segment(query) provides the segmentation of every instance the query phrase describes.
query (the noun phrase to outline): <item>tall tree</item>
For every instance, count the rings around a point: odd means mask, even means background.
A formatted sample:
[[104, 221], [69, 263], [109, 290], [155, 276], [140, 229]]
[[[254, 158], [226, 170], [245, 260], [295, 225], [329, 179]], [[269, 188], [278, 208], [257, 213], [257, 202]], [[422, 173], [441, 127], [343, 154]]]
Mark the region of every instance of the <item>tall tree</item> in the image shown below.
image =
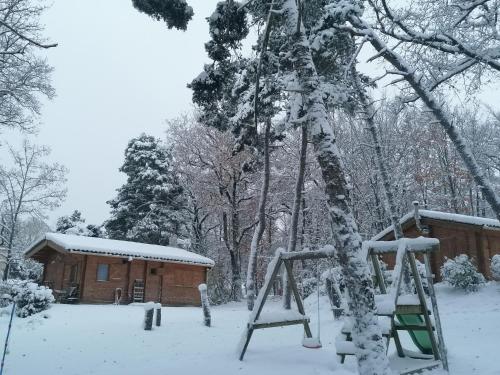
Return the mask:
[[182, 234], [186, 223], [185, 212], [186, 198], [176, 172], [172, 166], [172, 153], [158, 138], [143, 134], [129, 142], [125, 151], [125, 162], [119, 170], [127, 175], [127, 182], [118, 189], [118, 193], [115, 199], [108, 201], [111, 207], [111, 218], [104, 224], [110, 238], [128, 240], [161, 245], [169, 245], [171, 236], [178, 236]]
[[8, 250], [7, 261], [7, 267], [3, 276], [5, 280], [9, 273], [9, 262], [12, 256], [12, 249], [18, 230], [19, 221], [25, 217], [34, 217], [43, 218], [47, 212], [59, 206], [65, 197], [66, 193], [65, 185], [67, 169], [58, 163], [51, 164], [46, 161], [50, 151], [47, 147], [34, 145], [25, 140], [20, 151], [8, 145], [8, 150], [10, 158], [10, 168], [0, 166], [0, 211], [2, 215], [0, 227], [1, 241]]

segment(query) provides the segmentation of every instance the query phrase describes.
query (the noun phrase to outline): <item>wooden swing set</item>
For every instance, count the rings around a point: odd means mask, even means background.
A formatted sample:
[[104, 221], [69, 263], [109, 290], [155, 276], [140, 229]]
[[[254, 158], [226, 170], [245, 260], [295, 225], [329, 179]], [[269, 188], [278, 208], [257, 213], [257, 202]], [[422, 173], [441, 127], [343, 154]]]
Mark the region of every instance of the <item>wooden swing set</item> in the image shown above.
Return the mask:
[[[439, 240], [421, 237], [416, 239], [405, 238], [394, 241], [366, 241], [363, 246], [366, 256], [373, 266], [375, 284], [381, 294], [376, 296], [377, 313], [388, 348], [392, 337], [394, 340], [398, 356], [422, 360], [422, 363], [402, 371], [401, 375], [413, 374], [442, 365], [443, 369], [448, 370], [447, 356], [442, 331], [430, 264], [430, 254], [439, 250]], [[310, 320], [305, 313], [304, 306], [293, 273], [293, 265], [295, 261], [330, 259], [334, 257], [335, 251], [332, 246], [318, 251], [285, 252], [279, 251], [269, 264], [264, 284], [260, 291], [239, 345], [239, 359], [243, 360], [254, 330], [293, 325], [303, 325], [306, 340], [313, 337], [309, 324]], [[265, 303], [282, 266], [286, 269], [289, 282], [297, 307], [297, 311], [285, 310], [278, 313], [267, 314], [262, 312]], [[348, 320], [341, 331], [342, 340], [336, 342], [337, 354], [343, 364], [346, 356], [356, 355], [356, 348], [352, 339], [352, 323]], [[384, 254], [396, 255], [395, 269], [392, 273], [392, 285], [387, 287], [378, 257]], [[398, 331], [407, 331], [420, 353], [410, 351], [403, 348]], [[417, 256], [423, 258], [426, 272], [427, 287], [431, 308], [428, 303], [422, 279], [418, 271]], [[416, 294], [402, 295], [402, 288], [405, 275], [411, 278]], [[434, 321], [430, 318], [433, 314]]]

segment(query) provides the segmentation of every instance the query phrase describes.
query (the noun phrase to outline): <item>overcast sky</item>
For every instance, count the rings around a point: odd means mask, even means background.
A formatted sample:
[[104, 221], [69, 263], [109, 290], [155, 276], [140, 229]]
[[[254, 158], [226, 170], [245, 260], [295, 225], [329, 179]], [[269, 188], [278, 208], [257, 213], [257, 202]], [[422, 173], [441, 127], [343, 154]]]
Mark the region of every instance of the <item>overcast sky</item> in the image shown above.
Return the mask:
[[203, 45], [208, 39], [208, 28], [205, 19], [214, 8], [217, 0], [190, 0], [196, 14], [187, 32], [168, 30], [165, 24], [153, 20], [133, 8], [130, 0], [55, 0], [43, 19], [46, 26], [46, 35], [60, 45], [47, 53], [48, 62], [54, 67], [53, 82], [58, 97], [44, 105], [37, 142], [49, 145], [52, 149], [52, 158], [66, 165], [70, 171], [68, 177], [68, 197], [62, 207], [50, 215], [52, 224], [55, 218], [76, 209], [81, 210], [88, 223], [100, 223], [108, 217], [109, 209], [105, 202], [115, 196], [115, 189], [123, 183], [126, 177], [117, 171], [123, 161], [124, 148], [129, 140], [143, 132], [163, 137], [165, 118], [174, 117], [191, 108], [191, 94], [185, 85], [199, 73], [207, 60]]
[[[115, 189], [123, 183], [126, 177], [117, 171], [123, 161], [124, 148], [129, 140], [143, 132], [164, 137], [165, 119], [173, 117], [191, 109], [191, 94], [185, 85], [198, 75], [207, 59], [203, 45], [208, 39], [208, 27], [205, 19], [213, 10], [218, 0], [189, 0], [196, 13], [186, 32], [170, 30], [162, 23], [155, 21], [133, 9], [130, 0], [54, 0], [53, 6], [47, 11], [43, 20], [46, 25], [46, 35], [60, 46], [46, 52], [49, 63], [54, 67], [53, 84], [57, 91], [57, 97], [44, 105], [39, 134], [36, 138], [36, 143], [48, 145], [52, 148], [52, 159], [62, 163], [69, 168], [68, 183], [68, 196], [62, 207], [49, 215], [51, 225], [58, 216], [71, 213], [75, 209], [81, 210], [88, 223], [101, 223], [109, 216], [109, 207], [105, 202], [115, 196]], [[20, 143], [22, 134], [3, 134], [6, 139]], [[487, 101], [494, 103], [493, 95], [487, 95]]]

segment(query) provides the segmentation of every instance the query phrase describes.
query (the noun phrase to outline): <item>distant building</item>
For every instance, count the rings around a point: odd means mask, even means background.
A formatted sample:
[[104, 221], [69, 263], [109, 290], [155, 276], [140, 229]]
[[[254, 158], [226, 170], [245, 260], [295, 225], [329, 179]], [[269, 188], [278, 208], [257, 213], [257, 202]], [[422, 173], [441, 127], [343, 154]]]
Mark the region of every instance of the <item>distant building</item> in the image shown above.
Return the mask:
[[[490, 267], [491, 258], [496, 254], [500, 254], [500, 224], [499, 220], [428, 210], [416, 210], [405, 215], [400, 221], [405, 237], [414, 238], [421, 236], [436, 238], [440, 240], [440, 252], [431, 255], [431, 264], [433, 273], [440, 279], [440, 269], [446, 258], [453, 258], [461, 254], [466, 254], [474, 259], [480, 272], [488, 278], [491, 278]], [[371, 239], [375, 241], [385, 241], [394, 240], [393, 226], [390, 226]], [[383, 259], [390, 264], [395, 260], [387, 257]]]
[[124, 303], [153, 301], [168, 305], [200, 305], [198, 285], [206, 282], [207, 271], [214, 266], [214, 262], [208, 258], [179, 248], [131, 242], [56, 233], [48, 233], [25, 252], [25, 257], [35, 259], [44, 265], [43, 283], [53, 289], [56, 296], [62, 298], [70, 294], [77, 297], [72, 300], [84, 303]]

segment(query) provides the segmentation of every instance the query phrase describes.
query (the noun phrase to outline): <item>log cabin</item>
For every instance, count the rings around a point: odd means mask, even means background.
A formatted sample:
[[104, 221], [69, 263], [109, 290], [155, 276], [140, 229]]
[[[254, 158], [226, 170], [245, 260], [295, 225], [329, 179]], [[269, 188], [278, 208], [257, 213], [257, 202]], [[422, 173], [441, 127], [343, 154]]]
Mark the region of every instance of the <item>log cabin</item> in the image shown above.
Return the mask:
[[26, 250], [25, 257], [34, 259], [43, 264], [43, 274], [42, 283], [52, 289], [57, 299], [69, 302], [94, 303], [125, 303], [154, 301], [166, 305], [200, 305], [200, 296], [197, 288], [199, 284], [206, 283], [208, 270], [214, 266], [214, 262], [208, 258], [179, 248], [107, 239], [55, 233], [48, 233]]
[[[421, 236], [440, 239], [440, 252], [431, 254], [431, 267], [436, 279], [440, 280], [440, 269], [447, 258], [451, 259], [461, 254], [466, 254], [472, 258], [478, 269], [486, 278], [491, 279], [490, 263], [493, 256], [500, 253], [500, 222], [495, 219], [486, 218], [429, 210], [418, 209], [416, 204], [415, 210], [403, 216], [400, 221], [405, 237], [414, 238]], [[389, 241], [394, 240], [393, 226], [391, 225], [373, 237], [372, 241]], [[392, 268], [394, 264], [394, 257], [384, 256], [383, 260]]]

